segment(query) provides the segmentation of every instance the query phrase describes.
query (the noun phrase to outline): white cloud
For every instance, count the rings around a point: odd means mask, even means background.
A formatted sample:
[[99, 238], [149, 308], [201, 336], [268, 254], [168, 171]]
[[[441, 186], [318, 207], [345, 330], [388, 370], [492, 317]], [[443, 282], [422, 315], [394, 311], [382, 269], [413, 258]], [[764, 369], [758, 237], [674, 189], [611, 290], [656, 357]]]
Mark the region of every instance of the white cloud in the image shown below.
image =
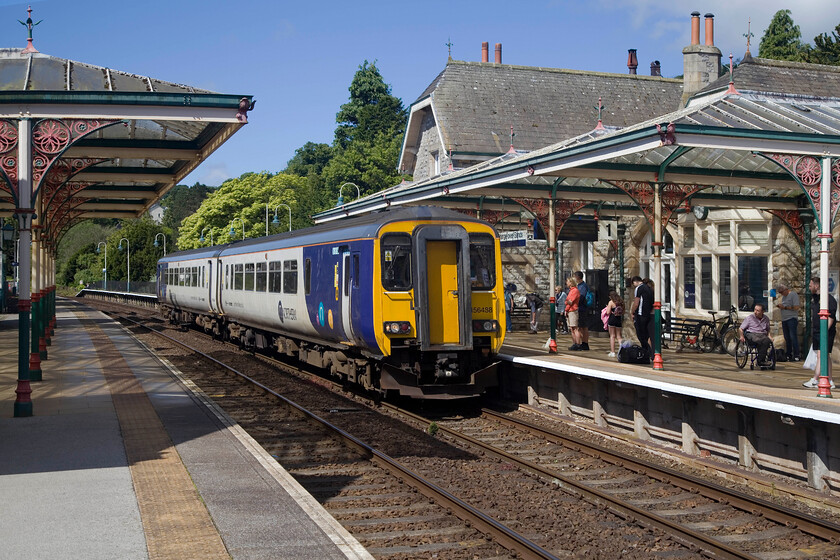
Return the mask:
[[211, 164], [205, 163], [187, 177], [183, 182], [186, 184], [193, 184], [196, 182], [209, 186], [216, 187], [220, 185], [226, 180], [232, 178], [225, 163]]

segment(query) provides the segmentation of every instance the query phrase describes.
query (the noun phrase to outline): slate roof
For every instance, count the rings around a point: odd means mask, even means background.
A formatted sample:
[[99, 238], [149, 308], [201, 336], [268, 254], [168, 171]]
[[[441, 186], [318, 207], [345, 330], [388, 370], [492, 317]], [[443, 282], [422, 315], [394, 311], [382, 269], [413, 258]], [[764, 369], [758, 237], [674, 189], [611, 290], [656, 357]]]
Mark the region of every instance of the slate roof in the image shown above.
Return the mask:
[[98, 91], [185, 93], [214, 93], [209, 91], [94, 65], [69, 60], [40, 53], [25, 53], [21, 49], [9, 48], [1, 48], [0, 53], [0, 91]]
[[510, 146], [510, 125], [514, 126], [514, 145], [517, 150], [533, 150], [591, 131], [597, 123], [598, 97], [604, 99], [603, 124], [609, 126], [625, 127], [678, 108], [682, 92], [682, 80], [637, 75], [605, 73], [452, 60], [418, 99], [422, 100], [430, 95], [444, 140], [455, 152], [504, 153]]
[[[735, 87], [738, 91], [745, 91], [819, 98], [840, 98], [840, 67], [834, 66], [776, 60], [746, 56], [733, 72]], [[730, 79], [728, 73], [696, 93], [694, 98], [727, 89]]]

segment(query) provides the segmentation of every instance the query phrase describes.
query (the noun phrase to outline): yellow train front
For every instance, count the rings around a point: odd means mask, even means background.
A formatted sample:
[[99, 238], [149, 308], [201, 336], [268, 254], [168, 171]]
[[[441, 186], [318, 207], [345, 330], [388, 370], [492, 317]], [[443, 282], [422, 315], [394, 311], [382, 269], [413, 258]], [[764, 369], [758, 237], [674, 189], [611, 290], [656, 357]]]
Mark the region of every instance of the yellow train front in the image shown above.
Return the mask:
[[496, 358], [505, 336], [505, 310], [498, 235], [488, 224], [451, 211], [434, 208], [407, 209], [407, 214], [385, 224], [378, 231], [373, 270], [374, 297], [374, 325], [382, 325], [376, 340], [382, 352], [379, 387], [417, 398], [450, 398], [477, 395], [498, 384], [498, 362]]

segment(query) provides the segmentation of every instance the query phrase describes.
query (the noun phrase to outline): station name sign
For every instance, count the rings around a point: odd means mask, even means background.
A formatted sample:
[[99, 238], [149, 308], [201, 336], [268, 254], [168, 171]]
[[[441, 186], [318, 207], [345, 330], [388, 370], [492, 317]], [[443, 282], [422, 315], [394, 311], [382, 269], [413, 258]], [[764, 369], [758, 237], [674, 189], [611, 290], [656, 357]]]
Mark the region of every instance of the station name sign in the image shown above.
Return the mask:
[[525, 246], [530, 234], [529, 230], [519, 230], [515, 231], [504, 231], [499, 233], [500, 243], [504, 246]]

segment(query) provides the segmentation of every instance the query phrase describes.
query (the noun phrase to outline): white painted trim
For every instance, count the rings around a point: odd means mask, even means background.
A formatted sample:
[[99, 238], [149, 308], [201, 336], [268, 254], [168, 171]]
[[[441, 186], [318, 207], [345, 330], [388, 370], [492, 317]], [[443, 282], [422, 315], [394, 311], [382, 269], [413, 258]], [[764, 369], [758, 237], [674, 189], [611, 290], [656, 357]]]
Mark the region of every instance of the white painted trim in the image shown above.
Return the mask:
[[506, 354], [499, 354], [498, 357], [513, 363], [538, 367], [633, 385], [718, 402], [778, 413], [783, 415], [840, 425], [840, 413], [835, 413], [749, 397], [672, 383], [568, 364], [560, 364], [533, 358], [517, 357]]
[[232, 108], [221, 108], [186, 106], [98, 105], [74, 104], [10, 104], [0, 107], [0, 118], [66, 118], [89, 119], [123, 119], [207, 122], [240, 123], [236, 116], [237, 110]]
[[[404, 164], [404, 155], [407, 149], [409, 136], [413, 122], [415, 119], [415, 115], [423, 109], [431, 105], [432, 100], [431, 95], [429, 97], [417, 103], [411, 107], [408, 121], [399, 160], [397, 165], [397, 169], [402, 169]], [[422, 120], [417, 124], [418, 128], [422, 126]], [[415, 155], [415, 169], [416, 167], [416, 153]], [[415, 148], [419, 148], [419, 143]]]

